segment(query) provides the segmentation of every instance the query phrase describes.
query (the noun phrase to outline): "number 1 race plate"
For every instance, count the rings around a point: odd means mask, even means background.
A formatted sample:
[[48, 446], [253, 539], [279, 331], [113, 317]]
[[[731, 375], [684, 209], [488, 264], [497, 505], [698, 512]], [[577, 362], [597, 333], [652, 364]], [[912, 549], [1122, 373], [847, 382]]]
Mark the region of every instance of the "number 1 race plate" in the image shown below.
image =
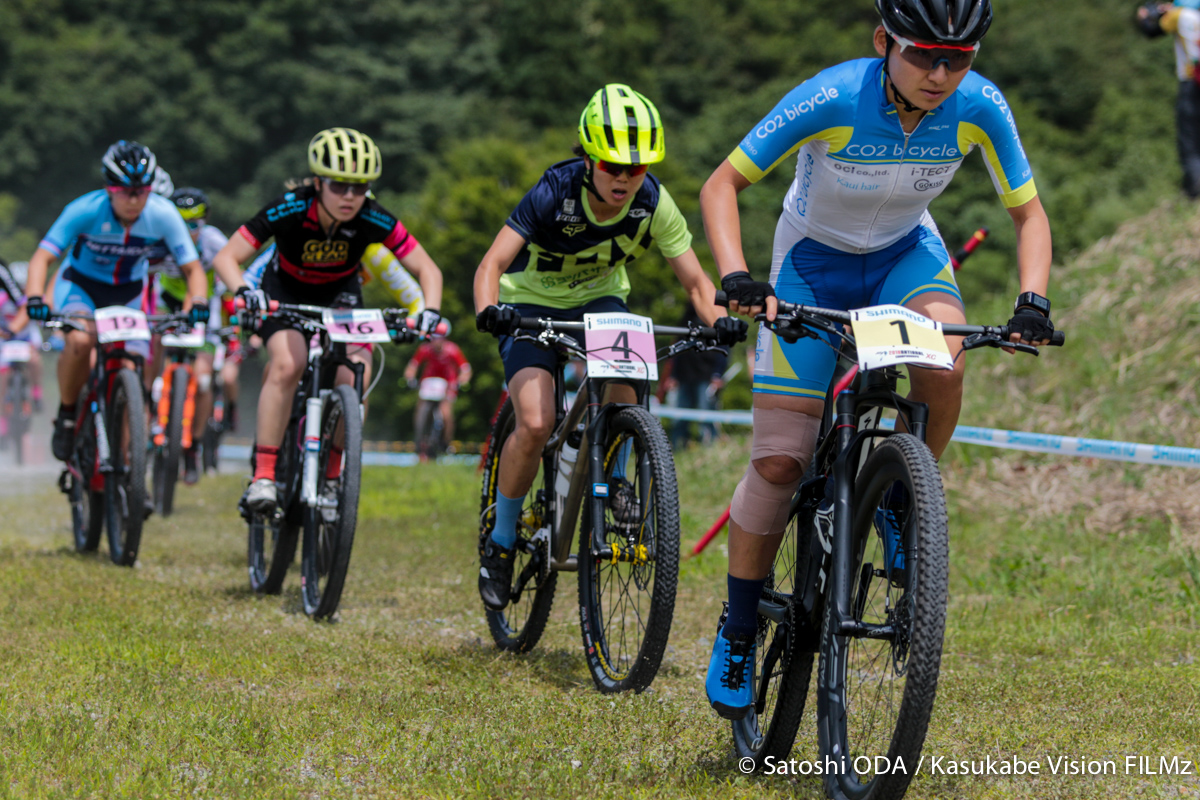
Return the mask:
[[658, 380], [657, 355], [653, 333], [653, 322], [650, 318], [619, 312], [601, 314], [585, 314], [585, 346], [587, 353], [587, 375], [594, 378], [626, 378], [632, 380]]
[[94, 315], [99, 343], [107, 343], [121, 341], [149, 341], [151, 337], [146, 317], [142, 311], [122, 306], [112, 306], [94, 310]]
[[860, 367], [865, 370], [905, 363], [928, 368], [953, 369], [953, 359], [945, 342], [941, 324], [899, 305], [883, 305], [850, 311], [853, 330], [856, 341]]
[[391, 339], [381, 309], [328, 309], [323, 312], [322, 321], [330, 335], [330, 339], [335, 342], [359, 343], [378, 342], [386, 343]]

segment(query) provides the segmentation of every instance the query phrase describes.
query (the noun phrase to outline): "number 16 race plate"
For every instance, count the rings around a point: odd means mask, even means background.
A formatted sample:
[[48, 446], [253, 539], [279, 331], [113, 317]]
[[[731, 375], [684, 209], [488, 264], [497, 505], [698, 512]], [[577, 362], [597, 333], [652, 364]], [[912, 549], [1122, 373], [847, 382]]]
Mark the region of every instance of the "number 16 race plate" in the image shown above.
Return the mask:
[[377, 309], [328, 309], [323, 312], [322, 321], [329, 333], [331, 341], [356, 343], [377, 342], [390, 342], [390, 336], [381, 311]]
[[953, 359], [946, 344], [941, 324], [899, 305], [881, 305], [851, 311], [852, 326], [856, 341], [860, 367], [865, 370], [905, 363], [928, 368], [953, 369]]
[[585, 314], [585, 346], [587, 353], [587, 375], [594, 378], [626, 378], [632, 380], [658, 380], [657, 359], [652, 319], [627, 313], [618, 313]]

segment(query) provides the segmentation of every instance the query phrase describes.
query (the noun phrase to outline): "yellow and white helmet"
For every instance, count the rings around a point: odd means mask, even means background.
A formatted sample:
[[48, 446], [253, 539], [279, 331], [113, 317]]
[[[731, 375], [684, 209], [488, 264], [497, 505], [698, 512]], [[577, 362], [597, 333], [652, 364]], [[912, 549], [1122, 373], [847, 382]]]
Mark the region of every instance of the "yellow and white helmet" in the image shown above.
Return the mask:
[[337, 127], [321, 131], [312, 138], [308, 150], [308, 160], [311, 171], [318, 177], [347, 182], [367, 182], [377, 180], [382, 172], [382, 161], [380, 151], [371, 138], [353, 129]]

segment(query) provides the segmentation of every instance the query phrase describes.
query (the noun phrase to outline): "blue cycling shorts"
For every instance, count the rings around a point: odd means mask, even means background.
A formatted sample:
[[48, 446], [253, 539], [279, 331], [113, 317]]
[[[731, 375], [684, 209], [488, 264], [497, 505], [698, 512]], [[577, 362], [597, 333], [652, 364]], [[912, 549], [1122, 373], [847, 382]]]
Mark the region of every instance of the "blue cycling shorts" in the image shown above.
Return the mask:
[[[962, 302], [946, 247], [935, 227], [921, 224], [895, 244], [878, 251], [862, 254], [848, 253], [792, 234], [791, 226], [782, 218], [777, 229], [771, 282], [780, 300], [838, 310], [849, 310], [884, 304], [907, 305], [918, 296], [933, 292], [948, 294]], [[753, 392], [824, 399], [835, 368], [837, 344], [832, 336], [824, 333], [819, 339], [805, 338], [789, 344], [761, 326], [756, 345]]]
[[[61, 271], [54, 286], [53, 308], [56, 313], [91, 313], [100, 308], [120, 305], [142, 311], [142, 295], [145, 285], [145, 281], [139, 280], [117, 285], [102, 284], [79, 274], [69, 267]], [[150, 342], [140, 341], [125, 342], [127, 352], [149, 357]]]

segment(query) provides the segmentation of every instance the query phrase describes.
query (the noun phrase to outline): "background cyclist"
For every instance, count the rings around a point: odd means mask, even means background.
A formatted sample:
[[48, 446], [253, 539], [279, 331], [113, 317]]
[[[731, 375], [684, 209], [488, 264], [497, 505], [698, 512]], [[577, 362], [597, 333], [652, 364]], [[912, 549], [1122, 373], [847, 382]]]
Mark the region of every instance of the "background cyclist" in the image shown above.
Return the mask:
[[[883, 21], [873, 34], [878, 59], [859, 59], [825, 70], [791, 91], [742, 141], [706, 182], [700, 198], [706, 230], [732, 309], [749, 315], [764, 309], [772, 319], [779, 299], [838, 309], [898, 303], [945, 324], [966, 322], [948, 253], [926, 208], [948, 183], [968, 151], [980, 147], [997, 190], [1016, 227], [1021, 292], [1010, 324], [1016, 338], [1040, 344], [1053, 332], [1046, 295], [1051, 259], [1051, 233], [1008, 105], [998, 88], [969, 69], [992, 19], [991, 0], [875, 0]], [[763, 327], [758, 336], [754, 382], [754, 422], [751, 461], [732, 498], [729, 543], [729, 616], [715, 643], [705, 684], [710, 702], [722, 716], [740, 720], [749, 708], [758, 598], [782, 537], [792, 496], [810, 459], [836, 357], [825, 341], [806, 338], [788, 345]], [[752, 279], [741, 246], [737, 195], [798, 149], [797, 169], [777, 227], [769, 283]], [[930, 406], [927, 442], [936, 458], [948, 444], [959, 414], [965, 364], [960, 357], [953, 371], [911, 369], [911, 397]], [[960, 338], [946, 337], [952, 353], [960, 353]], [[829, 525], [828, 506], [817, 523]]]
[[[436, 335], [420, 345], [404, 371], [404, 378], [410, 387], [418, 388], [419, 395], [414, 416], [414, 436], [419, 448], [423, 445], [426, 426], [432, 423], [432, 411], [435, 405], [439, 408], [443, 421], [442, 444], [453, 442], [454, 430], [453, 408], [459, 387], [469, 382], [472, 373], [470, 365], [460, 348], [444, 336]], [[420, 454], [421, 460], [427, 460], [429, 453], [422, 448]], [[422, 373], [418, 384], [417, 376], [420, 369]]]
[[[371, 138], [352, 129], [334, 128], [319, 132], [309, 143], [308, 162], [314, 178], [273, 201], [239, 229], [213, 261], [220, 279], [244, 301], [243, 326], [253, 330], [269, 298], [277, 301], [333, 307], [362, 307], [360, 261], [369, 245], [381, 243], [419, 280], [428, 307], [417, 315], [418, 327], [427, 334], [438, 325], [442, 290], [442, 272], [400, 221], [368, 195], [370, 183], [382, 174], [381, 153]], [[288, 419], [292, 397], [307, 364], [308, 342], [301, 332], [271, 317], [259, 327], [269, 358], [258, 403], [254, 478], [244, 499], [254, 512], [267, 513], [275, 506], [275, 463]], [[276, 256], [263, 274], [260, 288], [252, 289], [244, 281], [240, 269], [271, 236], [276, 240]], [[369, 381], [370, 351], [368, 347], [349, 347], [347, 356], [366, 365]], [[343, 367], [338, 374], [337, 383], [353, 383], [353, 373]], [[331, 472], [340, 472], [340, 453], [329, 461]]]
[[[726, 344], [742, 339], [746, 326], [713, 306], [715, 288], [691, 249], [691, 233], [669, 192], [647, 169], [665, 157], [664, 129], [656, 107], [642, 95], [624, 84], [610, 84], [595, 93], [579, 118], [577, 158], [555, 164], [523, 198], [495, 239], [476, 272], [474, 287], [477, 327], [500, 337], [499, 347], [517, 422], [500, 455], [495, 525], [482, 547], [479, 591], [487, 607], [502, 610], [509, 600], [517, 519], [555, 421], [553, 382], [556, 354], [510, 336], [520, 316], [549, 317], [558, 320], [581, 320], [585, 313], [628, 311], [625, 301], [631, 288], [626, 266], [655, 242], [707, 324], [717, 324]], [[633, 403], [637, 397], [630, 386], [611, 384], [610, 400]], [[612, 490], [614, 512], [631, 491], [622, 474]], [[626, 462], [618, 458], [618, 471]]]
[[[24, 300], [23, 290], [27, 277], [28, 262], [14, 262], [6, 267], [0, 263], [0, 339], [13, 339], [31, 344], [29, 367], [32, 405], [35, 412], [40, 412], [42, 404], [42, 369], [43, 363], [41, 353], [43, 341], [41, 328], [37, 325], [26, 325], [18, 333], [10, 327], [15, 323]], [[9, 365], [0, 357], [0, 401], [6, 396], [8, 385], [8, 373]], [[0, 438], [7, 434], [7, 419], [0, 416]]]
[[[151, 150], [136, 142], [121, 140], [110, 146], [101, 161], [107, 189], [92, 191], [71, 202], [52, 226], [29, 261], [26, 289], [28, 317], [42, 322], [50, 318], [50, 306], [43, 300], [48, 269], [61, 256], [64, 264], [57, 277], [52, 307], [60, 313], [92, 312], [98, 307], [123, 305], [140, 310], [149, 258], [166, 250], [175, 259], [185, 277], [188, 295], [184, 307], [190, 310], [193, 323], [208, 320], [207, 287], [194, 244], [175, 206], [166, 198], [151, 192], [158, 162]], [[54, 457], [65, 461], [74, 447], [75, 401], [88, 376], [94, 334], [70, 331], [57, 365], [60, 401], [52, 443]], [[131, 342], [128, 351], [148, 355], [144, 342]]]

